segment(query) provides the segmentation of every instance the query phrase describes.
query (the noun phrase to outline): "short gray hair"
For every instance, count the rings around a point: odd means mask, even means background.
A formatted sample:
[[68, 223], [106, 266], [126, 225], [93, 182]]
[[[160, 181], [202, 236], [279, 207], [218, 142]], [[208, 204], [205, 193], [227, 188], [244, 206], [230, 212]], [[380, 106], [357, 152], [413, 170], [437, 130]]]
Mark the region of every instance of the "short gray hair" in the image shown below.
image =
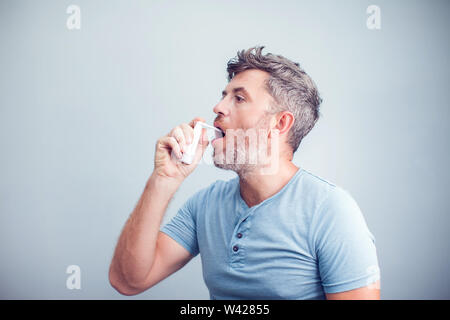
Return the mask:
[[266, 88], [274, 100], [275, 104], [272, 108], [271, 112], [277, 112], [285, 110], [290, 111], [296, 118], [288, 136], [288, 142], [294, 152], [297, 150], [302, 140], [313, 128], [319, 117], [319, 108], [322, 101], [317, 88], [313, 81], [300, 66], [300, 65], [280, 55], [276, 55], [269, 53], [262, 55], [263, 46], [257, 46], [252, 48], [238, 52], [236, 57], [229, 60], [227, 65], [228, 81], [231, 81], [237, 74], [246, 70], [256, 69], [268, 72], [270, 76], [266, 83]]

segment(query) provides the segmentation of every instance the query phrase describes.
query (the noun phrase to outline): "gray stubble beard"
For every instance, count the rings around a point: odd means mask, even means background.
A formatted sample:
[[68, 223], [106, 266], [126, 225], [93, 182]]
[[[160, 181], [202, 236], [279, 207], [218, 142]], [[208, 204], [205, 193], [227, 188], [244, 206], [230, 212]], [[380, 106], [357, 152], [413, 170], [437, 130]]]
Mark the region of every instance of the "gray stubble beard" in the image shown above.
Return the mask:
[[[273, 171], [264, 170], [270, 160], [275, 158], [277, 162], [276, 166], [278, 166], [278, 154], [274, 154], [274, 152], [278, 153], [278, 144], [276, 148], [268, 147], [267, 136], [269, 129], [269, 121], [270, 115], [264, 115], [253, 128], [247, 129], [244, 134], [243, 130], [241, 131], [244, 136], [244, 143], [238, 143], [239, 140], [238, 135], [227, 133], [228, 139], [232, 138], [233, 142], [231, 154], [228, 149], [230, 141], [227, 141], [226, 156], [223, 151], [221, 154], [217, 155], [214, 149], [213, 157], [214, 165], [219, 168], [236, 172], [241, 179], [245, 179], [254, 174], [261, 174], [261, 172], [269, 172], [265, 174], [269, 174]], [[251, 139], [248, 134], [249, 130], [259, 131], [259, 135], [256, 135], [256, 146], [254, 139], [252, 145], [250, 145]], [[218, 147], [223, 149], [223, 145], [221, 143]], [[256, 159], [255, 163], [250, 159]], [[278, 139], [274, 142], [278, 143]], [[256, 152], [256, 155], [251, 152]]]

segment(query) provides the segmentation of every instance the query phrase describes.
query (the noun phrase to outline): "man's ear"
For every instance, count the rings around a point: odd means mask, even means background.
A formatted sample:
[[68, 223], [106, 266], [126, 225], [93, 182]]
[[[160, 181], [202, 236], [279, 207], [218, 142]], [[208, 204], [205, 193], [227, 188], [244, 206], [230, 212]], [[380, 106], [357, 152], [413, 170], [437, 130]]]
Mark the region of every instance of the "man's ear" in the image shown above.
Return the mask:
[[[291, 161], [293, 157], [293, 151], [291, 146], [287, 146], [288, 138], [288, 134], [294, 123], [295, 119], [294, 115], [288, 111], [281, 111], [274, 116], [271, 120], [271, 129], [269, 132], [269, 138], [272, 139], [272, 138], [279, 139], [285, 142], [279, 148], [279, 152], [286, 154], [286, 158]], [[283, 147], [286, 143], [287, 148]]]
[[291, 112], [287, 111], [280, 111], [274, 118], [275, 122], [273, 127], [271, 128], [276, 129], [278, 129], [280, 135], [285, 134], [290, 130], [294, 123], [295, 119], [294, 115]]

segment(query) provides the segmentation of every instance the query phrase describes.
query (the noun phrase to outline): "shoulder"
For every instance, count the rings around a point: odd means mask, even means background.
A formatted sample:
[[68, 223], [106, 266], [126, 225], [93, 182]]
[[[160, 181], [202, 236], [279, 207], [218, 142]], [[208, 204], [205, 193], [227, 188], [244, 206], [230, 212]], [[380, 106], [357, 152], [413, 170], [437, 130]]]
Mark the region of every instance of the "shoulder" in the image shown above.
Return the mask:
[[310, 222], [310, 241], [315, 245], [312, 247], [323, 246], [333, 246], [339, 243], [362, 242], [368, 240], [375, 242], [375, 238], [368, 228], [363, 214], [359, 206], [354, 198], [348, 190], [336, 185], [328, 185], [326, 194], [322, 198], [320, 202], [312, 214]]
[[303, 169], [304, 170], [301, 181], [301, 189], [306, 191], [305, 201], [311, 201], [310, 208], [314, 208], [310, 213], [311, 228], [316, 230], [321, 229], [328, 229], [338, 225], [342, 228], [351, 228], [356, 225], [365, 226], [365, 222], [360, 208], [356, 201], [349, 191], [338, 185], [322, 177]]
[[301, 206], [307, 209], [307, 214], [311, 220], [313, 217], [325, 202], [330, 200], [330, 195], [339, 192], [340, 188], [334, 183], [324, 178], [305, 169], [302, 168], [299, 177], [296, 182], [295, 188], [291, 188], [292, 193], [289, 197], [300, 202]]
[[338, 186], [336, 186], [328, 192], [327, 196], [320, 205], [319, 209], [317, 213], [322, 219], [336, 220], [337, 219], [344, 221], [348, 220], [352, 220], [354, 222], [358, 222], [363, 223], [363, 216], [360, 208], [353, 196], [346, 190]]
[[325, 193], [326, 193], [333, 189], [337, 187], [337, 185], [329, 180], [322, 177], [307, 170], [302, 168], [302, 183], [306, 185], [311, 189]]
[[348, 206], [352, 207], [357, 206], [356, 202], [348, 190], [345, 189], [333, 182], [318, 175], [314, 174], [307, 170], [303, 169], [302, 182], [302, 188], [307, 192], [315, 199], [317, 206], [317, 210], [321, 211], [328, 208], [342, 206], [346, 207]]

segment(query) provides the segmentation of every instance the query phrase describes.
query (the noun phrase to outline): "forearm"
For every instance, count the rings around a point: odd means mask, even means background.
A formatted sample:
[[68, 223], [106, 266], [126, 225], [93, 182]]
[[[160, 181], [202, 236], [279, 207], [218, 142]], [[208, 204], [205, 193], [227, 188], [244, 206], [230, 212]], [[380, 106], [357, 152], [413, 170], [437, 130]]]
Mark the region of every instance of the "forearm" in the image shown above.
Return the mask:
[[165, 178], [152, 174], [147, 183], [141, 197], [126, 224], [119, 239], [111, 266], [110, 272], [115, 273], [113, 276], [120, 279], [120, 282], [125, 282], [128, 286], [137, 287], [143, 284], [152, 267], [154, 261], [159, 230], [164, 214], [170, 201], [180, 184], [177, 180]]

